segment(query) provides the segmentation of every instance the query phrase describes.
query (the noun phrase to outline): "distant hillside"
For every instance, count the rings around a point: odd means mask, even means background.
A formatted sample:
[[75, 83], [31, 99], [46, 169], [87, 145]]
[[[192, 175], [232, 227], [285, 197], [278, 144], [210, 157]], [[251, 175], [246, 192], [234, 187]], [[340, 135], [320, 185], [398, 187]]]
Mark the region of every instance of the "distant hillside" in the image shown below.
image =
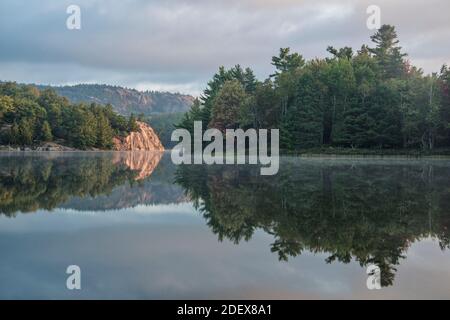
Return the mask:
[[46, 86], [38, 85], [38, 89], [52, 88], [60, 95], [66, 97], [72, 102], [76, 103], [83, 102], [93, 102], [103, 104], [112, 104], [115, 111], [123, 115], [130, 115], [131, 113], [148, 115], [155, 114], [181, 112], [188, 111], [194, 99], [193, 96], [175, 93], [149, 91], [143, 92], [133, 89], [129, 89], [117, 86], [90, 84], [82, 84], [71, 86]]

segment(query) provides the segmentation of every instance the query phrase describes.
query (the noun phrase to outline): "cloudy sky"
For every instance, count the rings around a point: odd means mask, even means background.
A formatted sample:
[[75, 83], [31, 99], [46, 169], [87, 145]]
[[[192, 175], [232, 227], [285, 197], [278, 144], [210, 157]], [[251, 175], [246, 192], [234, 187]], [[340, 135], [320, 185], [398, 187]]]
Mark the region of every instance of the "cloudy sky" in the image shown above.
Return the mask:
[[[381, 22], [396, 25], [403, 49], [409, 53], [409, 59], [428, 73], [438, 71], [441, 65], [450, 62], [450, 21], [448, 17], [450, 10], [450, 1], [446, 0], [257, 0], [174, 0], [163, 1], [139, 0], [1, 0], [0, 5], [0, 80], [13, 80], [18, 82], [52, 84], [101, 83], [120, 85], [140, 89], [164, 90], [198, 94], [220, 65], [231, 66], [238, 63], [253, 68], [259, 78], [266, 78], [272, 71], [270, 60], [280, 47], [289, 47], [309, 58], [326, 56], [326, 46], [331, 45], [338, 47], [348, 45], [357, 49], [364, 43], [369, 43], [369, 36], [374, 32], [366, 27], [367, 7], [373, 3], [381, 8]], [[81, 30], [70, 30], [66, 29], [67, 7], [72, 4], [80, 5], [81, 11]]]

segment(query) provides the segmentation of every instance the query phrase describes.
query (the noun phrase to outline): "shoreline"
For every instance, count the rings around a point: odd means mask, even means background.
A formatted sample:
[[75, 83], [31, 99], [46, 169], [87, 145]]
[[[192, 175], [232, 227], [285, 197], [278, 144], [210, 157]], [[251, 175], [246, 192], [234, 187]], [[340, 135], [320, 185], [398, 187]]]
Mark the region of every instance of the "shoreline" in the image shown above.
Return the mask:
[[[304, 151], [306, 152], [300, 152], [280, 153], [280, 157], [294, 158], [331, 160], [336, 159], [375, 159], [398, 160], [418, 160], [422, 159], [433, 160], [450, 160], [450, 153], [401, 153], [403, 152], [395, 153], [394, 152], [388, 153], [342, 153], [338, 152], [334, 153], [324, 153], [310, 152]], [[126, 151], [122, 150], [82, 150], [78, 149], [66, 150], [38, 150], [28, 149], [24, 150], [12, 149], [8, 150], [0, 149], [0, 155], [15, 154], [51, 154], [98, 153], [140, 153], [144, 152], [157, 153], [170, 153], [172, 149], [167, 149], [162, 152], [158, 150], [130, 150]]]
[[409, 158], [444, 157], [450, 157], [450, 149], [446, 148], [437, 148], [432, 150], [410, 149], [361, 149], [339, 148], [314, 148], [310, 149], [307, 149], [295, 151], [286, 151], [281, 150], [279, 154], [306, 157], [398, 157]]

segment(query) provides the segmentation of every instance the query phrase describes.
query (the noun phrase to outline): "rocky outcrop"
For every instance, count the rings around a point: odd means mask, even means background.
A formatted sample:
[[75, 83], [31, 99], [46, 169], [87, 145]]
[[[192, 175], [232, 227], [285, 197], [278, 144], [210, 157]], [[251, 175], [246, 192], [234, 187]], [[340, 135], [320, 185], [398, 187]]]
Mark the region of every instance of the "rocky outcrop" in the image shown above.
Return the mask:
[[117, 151], [156, 151], [160, 152], [164, 151], [164, 148], [160, 141], [159, 137], [157, 135], [151, 127], [145, 123], [138, 121], [137, 120], [137, 124], [139, 129], [137, 132], [131, 132], [128, 136], [124, 137], [117, 137], [113, 138], [114, 148]]
[[76, 149], [65, 146], [56, 143], [50, 142], [46, 142], [48, 143], [45, 143], [40, 146], [36, 147], [35, 151], [75, 151]]
[[52, 142], [47, 142], [40, 145], [24, 146], [13, 146], [5, 145], [7, 146], [0, 145], [0, 151], [8, 151], [12, 152], [17, 151], [54, 151], [58, 152], [63, 151], [76, 151], [76, 149]]

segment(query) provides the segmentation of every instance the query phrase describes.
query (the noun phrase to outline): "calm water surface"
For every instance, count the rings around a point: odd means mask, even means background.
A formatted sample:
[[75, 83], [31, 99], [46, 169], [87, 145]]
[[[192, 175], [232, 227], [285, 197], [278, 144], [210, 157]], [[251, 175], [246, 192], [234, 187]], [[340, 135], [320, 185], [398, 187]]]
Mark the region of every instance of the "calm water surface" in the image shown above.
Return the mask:
[[[10, 154], [2, 153], [0, 159], [0, 298], [72, 299], [87, 298], [113, 299], [210, 298], [374, 298], [450, 298], [450, 161], [439, 160], [346, 160], [282, 158], [279, 175], [259, 176], [259, 168], [249, 166], [173, 166], [169, 154], [135, 153], [46, 153]], [[366, 267], [376, 263], [382, 270], [382, 290], [369, 291], [366, 287]], [[66, 290], [67, 265], [81, 266], [83, 288], [77, 292]]]

